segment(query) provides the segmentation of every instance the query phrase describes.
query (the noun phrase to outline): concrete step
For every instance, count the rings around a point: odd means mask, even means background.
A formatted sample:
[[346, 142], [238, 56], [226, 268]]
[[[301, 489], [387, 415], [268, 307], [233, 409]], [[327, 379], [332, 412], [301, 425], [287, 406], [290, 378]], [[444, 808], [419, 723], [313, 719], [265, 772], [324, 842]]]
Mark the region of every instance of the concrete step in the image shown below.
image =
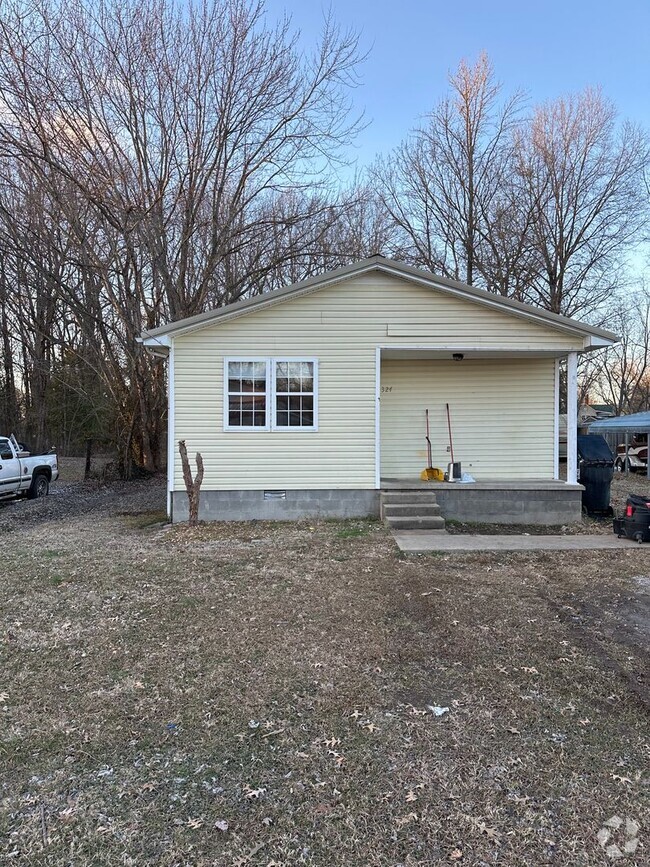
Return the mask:
[[383, 503], [383, 512], [385, 517], [397, 517], [414, 516], [429, 517], [439, 515], [441, 510], [439, 505], [434, 502], [426, 502], [422, 503]]
[[441, 516], [424, 517], [412, 516], [406, 516], [402, 517], [386, 517], [386, 523], [391, 529], [398, 530], [445, 530], [445, 519]]
[[402, 491], [381, 491], [381, 501], [385, 504], [394, 504], [403, 503], [407, 504], [420, 503], [436, 503], [436, 497], [435, 492], [423, 490], [406, 490]]

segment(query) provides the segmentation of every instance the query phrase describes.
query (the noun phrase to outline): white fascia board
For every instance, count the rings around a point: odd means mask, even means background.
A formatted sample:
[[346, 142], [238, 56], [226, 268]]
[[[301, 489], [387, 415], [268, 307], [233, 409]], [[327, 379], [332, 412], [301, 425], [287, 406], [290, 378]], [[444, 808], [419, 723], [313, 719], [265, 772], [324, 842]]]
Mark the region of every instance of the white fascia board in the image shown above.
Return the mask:
[[585, 351], [589, 351], [599, 349], [610, 347], [615, 345], [620, 341], [609, 340], [603, 337], [592, 335], [584, 337], [584, 347]]
[[142, 344], [148, 352], [158, 357], [167, 358], [171, 352], [173, 338], [168, 335], [162, 335], [158, 337], [146, 337], [136, 338], [137, 342]]

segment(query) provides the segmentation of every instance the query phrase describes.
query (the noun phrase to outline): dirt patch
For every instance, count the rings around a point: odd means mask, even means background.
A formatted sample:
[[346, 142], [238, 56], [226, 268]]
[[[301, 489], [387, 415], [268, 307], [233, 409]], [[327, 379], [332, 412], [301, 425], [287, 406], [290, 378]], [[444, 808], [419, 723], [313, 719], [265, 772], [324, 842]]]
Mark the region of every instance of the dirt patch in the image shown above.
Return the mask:
[[592, 593], [570, 593], [560, 600], [547, 596], [549, 604], [576, 635], [576, 639], [599, 658], [604, 665], [626, 683], [628, 688], [650, 712], [650, 578], [646, 576], [634, 576], [624, 590], [620, 588], [604, 589], [595, 597]]
[[20, 532], [0, 536], [0, 602], [3, 663], [0, 684], [0, 863], [23, 865], [199, 865], [378, 865], [595, 865], [608, 863], [596, 835], [612, 815], [630, 816], [641, 825], [638, 850], [624, 864], [647, 864], [650, 829], [647, 795], [648, 711], [639, 694], [647, 658], [646, 576], [650, 574], [650, 549], [637, 545], [621, 552], [503, 553], [404, 556], [378, 521], [223, 524], [162, 528], [158, 519], [165, 486], [140, 483], [89, 498], [91, 509], [20, 523]]

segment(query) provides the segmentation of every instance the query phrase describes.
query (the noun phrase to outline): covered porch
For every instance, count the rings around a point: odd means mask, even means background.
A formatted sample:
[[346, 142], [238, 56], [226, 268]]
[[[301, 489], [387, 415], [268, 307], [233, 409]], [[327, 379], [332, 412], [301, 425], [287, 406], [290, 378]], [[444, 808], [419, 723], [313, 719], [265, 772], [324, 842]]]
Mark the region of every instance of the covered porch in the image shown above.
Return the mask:
[[[581, 519], [581, 487], [577, 481], [577, 352], [514, 349], [503, 351], [460, 348], [447, 349], [382, 347], [377, 354], [378, 429], [377, 486], [381, 491], [427, 491], [434, 494], [445, 518], [463, 521], [502, 523], [563, 524]], [[429, 436], [431, 443], [431, 465], [445, 472], [453, 457], [474, 482], [422, 482], [419, 474], [429, 463], [426, 435], [426, 409], [429, 413]], [[566, 363], [566, 404], [569, 410], [566, 476], [561, 477], [559, 455], [560, 365]]]

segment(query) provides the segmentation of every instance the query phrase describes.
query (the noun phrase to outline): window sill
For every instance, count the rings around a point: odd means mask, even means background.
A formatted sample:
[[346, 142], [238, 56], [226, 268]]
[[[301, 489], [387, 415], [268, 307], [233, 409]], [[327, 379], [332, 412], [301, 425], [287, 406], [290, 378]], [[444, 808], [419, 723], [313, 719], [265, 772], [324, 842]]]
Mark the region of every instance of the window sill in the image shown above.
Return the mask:
[[291, 427], [223, 427], [223, 433], [287, 433], [313, 433], [318, 432], [318, 427], [301, 427], [297, 426]]

